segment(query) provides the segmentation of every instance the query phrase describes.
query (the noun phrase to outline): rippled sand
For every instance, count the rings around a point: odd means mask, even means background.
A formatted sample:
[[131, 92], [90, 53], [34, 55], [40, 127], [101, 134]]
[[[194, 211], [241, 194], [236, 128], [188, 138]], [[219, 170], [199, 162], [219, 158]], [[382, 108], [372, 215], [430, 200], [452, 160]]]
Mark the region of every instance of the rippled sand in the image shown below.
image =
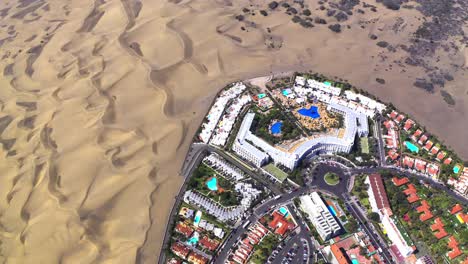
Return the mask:
[[[403, 57], [401, 51], [387, 52], [368, 38], [371, 33], [393, 44], [406, 43], [410, 34], [421, 23], [417, 18], [422, 16], [415, 10], [391, 11], [370, 0], [379, 10], [352, 16], [345, 24], [352, 25], [338, 34], [321, 25], [306, 29], [292, 22], [291, 17], [283, 12], [272, 12], [265, 17], [258, 14], [240, 22], [234, 18], [246, 6], [253, 10], [265, 9], [267, 1], [175, 0], [171, 1], [95, 0], [25, 0], [0, 2], [0, 138], [2, 145], [0, 152], [0, 260], [12, 263], [153, 263], [158, 256], [168, 214], [182, 181], [179, 171], [191, 140], [217, 91], [229, 82], [289, 70], [311, 70], [343, 78], [391, 102], [411, 114], [468, 159], [467, 106], [466, 47], [460, 45], [458, 53], [442, 56], [441, 67], [455, 62], [464, 66], [451, 73], [455, 79], [446, 84], [445, 89], [455, 97], [456, 106], [448, 106], [437, 91], [431, 94], [412, 85], [415, 78], [426, 73], [419, 67], [399, 66], [391, 61]], [[405, 18], [406, 27], [397, 33], [391, 30], [397, 16]], [[319, 14], [316, 1], [309, 1], [313, 15]], [[386, 85], [376, 84], [375, 77], [386, 79]]]

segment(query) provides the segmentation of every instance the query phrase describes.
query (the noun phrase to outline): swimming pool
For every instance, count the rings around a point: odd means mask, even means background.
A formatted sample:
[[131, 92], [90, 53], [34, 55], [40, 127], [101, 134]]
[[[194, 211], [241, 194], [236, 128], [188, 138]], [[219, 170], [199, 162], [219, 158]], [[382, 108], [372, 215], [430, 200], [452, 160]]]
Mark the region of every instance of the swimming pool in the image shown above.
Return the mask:
[[337, 216], [337, 214], [334, 208], [332, 207], [334, 206], [329, 205], [328, 208], [331, 213], [333, 216]]
[[217, 191], [218, 189], [217, 182], [217, 178], [215, 177], [211, 177], [206, 183], [207, 188], [212, 191]]
[[325, 81], [324, 84], [328, 86], [331, 86], [331, 82], [327, 81]]
[[412, 143], [408, 141], [405, 141], [404, 143], [407, 148], [412, 152], [414, 153], [418, 153], [419, 152], [419, 148], [415, 145]]
[[278, 122], [280, 121], [276, 122], [271, 126], [270, 130], [272, 134], [280, 134], [281, 132], [282, 122]]
[[458, 174], [460, 170], [461, 169], [459, 165], [455, 165], [457, 166], [454, 166], [453, 171], [455, 174]]
[[198, 232], [194, 232], [192, 236], [192, 237], [189, 238], [187, 242], [188, 245], [194, 246], [198, 243], [199, 239], [199, 235]]
[[266, 95], [265, 93], [261, 93], [257, 95], [259, 99], [261, 99], [267, 96]]
[[202, 213], [201, 211], [197, 211], [194, 218], [194, 226], [197, 227], [198, 227], [199, 224], [201, 220]]
[[309, 118], [316, 119], [320, 117], [320, 114], [318, 112], [318, 107], [316, 106], [312, 106], [308, 109], [304, 108], [298, 110], [298, 113], [304, 116], [311, 117]]
[[288, 212], [288, 210], [284, 207], [280, 207], [279, 210], [279, 212], [285, 216], [287, 216]]

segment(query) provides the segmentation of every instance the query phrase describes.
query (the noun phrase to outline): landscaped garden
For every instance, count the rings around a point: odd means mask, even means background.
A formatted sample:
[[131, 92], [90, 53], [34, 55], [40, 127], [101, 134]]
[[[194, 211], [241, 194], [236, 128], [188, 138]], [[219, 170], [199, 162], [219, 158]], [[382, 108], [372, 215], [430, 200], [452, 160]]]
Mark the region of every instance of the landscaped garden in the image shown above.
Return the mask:
[[[458, 202], [445, 193], [418, 183], [416, 179], [410, 179], [416, 188], [417, 193], [421, 200], [425, 200], [428, 202], [433, 218], [426, 221], [421, 221], [420, 215], [415, 208], [422, 204], [418, 202], [410, 204], [406, 198], [406, 196], [403, 192], [404, 186], [398, 187], [392, 183], [390, 178], [385, 178], [385, 186], [394, 215], [398, 218], [399, 222], [408, 232], [413, 241], [418, 241], [424, 248], [428, 248], [431, 254], [435, 259], [437, 263], [444, 263], [446, 259], [446, 253], [450, 251], [447, 245], [449, 236], [453, 235], [460, 244], [460, 248], [464, 254], [464, 256], [457, 258], [461, 260], [468, 255], [468, 247], [463, 248], [463, 242], [466, 242], [468, 238], [468, 229], [465, 224], [460, 223], [456, 216], [450, 213], [451, 208]], [[444, 225], [444, 229], [448, 234], [446, 238], [437, 239], [430, 227], [439, 216]], [[456, 260], [454, 263], [458, 263]]]
[[[301, 135], [300, 129], [287, 118], [284, 115], [279, 109], [275, 108], [270, 109], [268, 112], [264, 113], [253, 106], [253, 110], [256, 114], [251, 127], [251, 131], [256, 135], [269, 143], [274, 145], [286, 140], [293, 140], [298, 139]], [[280, 133], [278, 134], [273, 134], [271, 128], [273, 119], [276, 122], [281, 122]]]
[[279, 242], [279, 240], [277, 236], [271, 233], [267, 235], [266, 235], [260, 243], [254, 246], [254, 251], [250, 260], [251, 263], [261, 264], [266, 263], [267, 258], [271, 255], [272, 252]]
[[324, 177], [325, 182], [329, 185], [336, 185], [340, 182], [340, 178], [337, 174], [330, 172], [329, 172], [325, 174]]
[[195, 169], [193, 174], [188, 183], [188, 189], [194, 189], [217, 202], [224, 206], [229, 206], [238, 205], [239, 201], [236, 193], [233, 189], [232, 183], [217, 173], [215, 170], [203, 163]]

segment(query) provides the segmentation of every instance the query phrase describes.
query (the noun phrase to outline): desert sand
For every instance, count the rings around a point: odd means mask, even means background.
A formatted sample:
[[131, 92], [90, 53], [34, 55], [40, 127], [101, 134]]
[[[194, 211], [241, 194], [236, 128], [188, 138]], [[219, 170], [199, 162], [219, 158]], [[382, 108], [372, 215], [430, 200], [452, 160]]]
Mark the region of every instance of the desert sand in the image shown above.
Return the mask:
[[[283, 6], [271, 11], [267, 5], [270, 1], [172, 0], [167, 1], [131, 0], [10, 0], [0, 2], [0, 165], [0, 261], [8, 263], [154, 263], [159, 255], [167, 217], [183, 179], [179, 171], [191, 141], [217, 91], [230, 82], [292, 70], [317, 72], [345, 79], [354, 85], [370, 92], [410, 114], [461, 154], [463, 158], [468, 159], [468, 92], [466, 39], [455, 34], [448, 36], [446, 49], [438, 46], [434, 54], [425, 57], [425, 67], [404, 64], [413, 34], [426, 18], [415, 8], [402, 8], [398, 11], [388, 9], [373, 0], [365, 1], [377, 7], [376, 13], [359, 2], [342, 26], [342, 33], [334, 33], [327, 25], [338, 23], [336, 19], [326, 15], [327, 10], [320, 10], [318, 1], [304, 1], [314, 17], [327, 19], [329, 24], [307, 28], [293, 22]], [[416, 78], [426, 78], [435, 72], [450, 74], [443, 87], [437, 86], [430, 92], [413, 86]], [[439, 93], [442, 89], [453, 96], [455, 104], [448, 105]], [[379, 41], [387, 41], [391, 47], [384, 48], [375, 44]], [[466, 10], [466, 2], [460, 0], [456, 7]], [[376, 78], [384, 78], [385, 84], [377, 83]], [[467, 25], [461, 22], [461, 30], [467, 31]], [[259, 10], [267, 10], [267, 16], [260, 15]], [[369, 38], [374, 33], [378, 40]]]

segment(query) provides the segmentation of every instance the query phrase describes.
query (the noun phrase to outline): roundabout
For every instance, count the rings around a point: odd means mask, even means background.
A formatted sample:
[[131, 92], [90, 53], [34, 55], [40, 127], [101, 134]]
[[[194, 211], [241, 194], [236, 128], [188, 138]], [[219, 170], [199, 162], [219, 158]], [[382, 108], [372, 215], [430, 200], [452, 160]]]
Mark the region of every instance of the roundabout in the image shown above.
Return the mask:
[[328, 185], [333, 186], [334, 186], [340, 183], [340, 178], [337, 174], [332, 172], [329, 172], [324, 175], [324, 180]]

